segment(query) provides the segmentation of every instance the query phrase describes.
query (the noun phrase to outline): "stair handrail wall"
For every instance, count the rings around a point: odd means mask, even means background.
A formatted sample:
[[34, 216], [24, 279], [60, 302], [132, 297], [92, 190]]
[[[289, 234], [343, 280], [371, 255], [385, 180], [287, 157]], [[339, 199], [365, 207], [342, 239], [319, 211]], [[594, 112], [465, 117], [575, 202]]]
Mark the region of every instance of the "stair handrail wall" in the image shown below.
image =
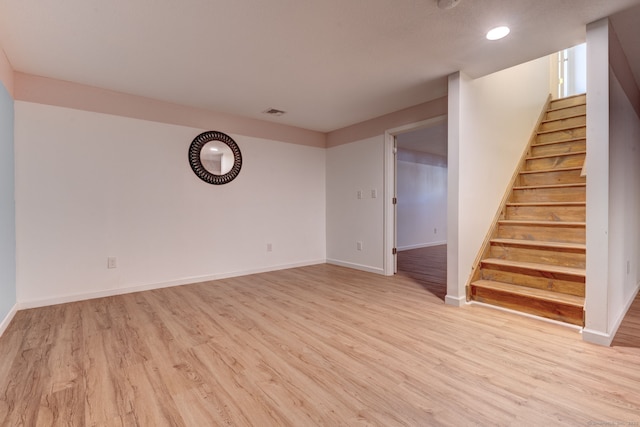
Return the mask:
[[525, 164], [527, 158], [531, 152], [531, 148], [536, 139], [537, 133], [540, 125], [543, 121], [551, 103], [553, 95], [549, 94], [536, 123], [535, 123], [528, 142], [524, 149], [520, 159], [510, 180], [508, 183], [502, 199], [495, 215], [490, 225], [487, 233], [476, 258], [473, 263], [470, 275], [465, 285], [467, 302], [470, 300], [470, 287], [471, 283], [479, 278], [481, 262], [487, 256], [490, 249], [490, 242], [495, 237], [498, 221], [505, 217], [506, 205], [511, 197], [513, 189]]

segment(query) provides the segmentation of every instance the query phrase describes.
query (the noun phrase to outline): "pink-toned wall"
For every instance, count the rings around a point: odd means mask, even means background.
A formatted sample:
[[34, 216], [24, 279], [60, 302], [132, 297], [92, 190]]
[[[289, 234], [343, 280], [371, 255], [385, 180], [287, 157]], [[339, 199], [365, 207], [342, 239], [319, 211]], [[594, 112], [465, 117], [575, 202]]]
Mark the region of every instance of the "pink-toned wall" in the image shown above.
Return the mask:
[[158, 122], [205, 129], [222, 129], [226, 132], [316, 147], [325, 147], [325, 134], [300, 128], [227, 114], [160, 101], [152, 99], [74, 83], [16, 72], [15, 77], [15, 100], [65, 107], [92, 112], [103, 113]]
[[362, 140], [384, 134], [388, 130], [401, 126], [418, 122], [447, 114], [448, 102], [448, 97], [446, 96], [411, 107], [350, 126], [327, 133], [327, 147], [334, 147], [340, 145]]

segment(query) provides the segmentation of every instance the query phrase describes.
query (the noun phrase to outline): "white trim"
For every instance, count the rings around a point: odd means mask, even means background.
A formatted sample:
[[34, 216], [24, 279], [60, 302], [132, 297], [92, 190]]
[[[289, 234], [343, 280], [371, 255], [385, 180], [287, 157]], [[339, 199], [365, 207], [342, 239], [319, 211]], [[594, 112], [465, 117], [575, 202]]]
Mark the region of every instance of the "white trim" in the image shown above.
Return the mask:
[[405, 246], [396, 248], [399, 251], [403, 251], [423, 248], [435, 246], [446, 245], [447, 241], [445, 239], [444, 241], [440, 241], [427, 243], [412, 245]]
[[385, 140], [384, 151], [384, 172], [383, 176], [384, 184], [383, 204], [384, 202], [383, 221], [383, 275], [392, 276], [395, 272], [394, 256], [392, 250], [395, 244], [395, 235], [394, 208], [392, 200], [394, 196], [395, 191], [394, 148], [395, 136], [388, 131], [386, 131], [384, 136]]
[[457, 307], [461, 307], [467, 304], [466, 298], [465, 296], [455, 297], [454, 296], [446, 295], [445, 298], [445, 304]]
[[328, 264], [340, 266], [354, 269], [367, 272], [383, 275], [385, 275], [385, 270], [377, 267], [373, 267], [359, 264], [332, 259], [327, 259], [326, 263]]
[[603, 346], [610, 346], [614, 336], [609, 333], [603, 333], [599, 331], [584, 328], [582, 332], [583, 341]]
[[242, 276], [313, 265], [322, 264], [326, 263], [325, 259], [275, 266], [264, 268], [233, 272], [204, 276], [199, 276], [158, 283], [146, 284], [114, 289], [85, 293], [63, 295], [58, 297], [27, 301], [22, 301], [17, 304], [18, 309], [25, 309], [41, 307], [72, 302], [112, 296], [144, 291], [169, 287], [193, 284], [202, 282]]
[[624, 309], [623, 309], [610, 331], [603, 333], [599, 331], [585, 329], [583, 332], [583, 340], [588, 342], [605, 346], [610, 346], [613, 341], [618, 330], [624, 319], [624, 318], [640, 291], [640, 283], [638, 283], [632, 297], [627, 302]]
[[383, 225], [384, 229], [383, 248], [383, 274], [390, 276], [394, 274], [394, 257], [392, 254], [392, 250], [395, 244], [394, 233], [395, 220], [394, 217], [394, 208], [392, 202], [392, 198], [394, 197], [395, 175], [393, 156], [393, 149], [395, 136], [403, 133], [426, 128], [444, 122], [448, 119], [448, 115], [444, 114], [431, 118], [386, 130], [384, 136], [385, 140], [384, 153], [384, 214]]
[[466, 76], [459, 71], [448, 76], [447, 145], [447, 220], [446, 230], [447, 250], [447, 264], [446, 269], [447, 295], [451, 295], [454, 299], [466, 298], [465, 286], [466, 278], [463, 274], [464, 280], [460, 281], [459, 262], [459, 247], [460, 243], [459, 228], [459, 188], [460, 174], [459, 165], [460, 161], [459, 150], [461, 124], [462, 80], [466, 80]]
[[13, 306], [5, 317], [0, 324], [0, 337], [3, 335], [18, 310], [18, 304], [14, 304], [14, 306]]

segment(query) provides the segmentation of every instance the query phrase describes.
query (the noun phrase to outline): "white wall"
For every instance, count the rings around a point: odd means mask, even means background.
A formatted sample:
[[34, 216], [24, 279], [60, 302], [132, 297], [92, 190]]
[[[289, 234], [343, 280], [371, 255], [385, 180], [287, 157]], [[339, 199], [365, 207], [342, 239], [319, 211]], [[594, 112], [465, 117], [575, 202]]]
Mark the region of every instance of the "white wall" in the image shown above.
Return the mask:
[[[449, 180], [449, 199], [457, 199], [457, 210], [449, 209], [448, 225], [449, 231], [448, 242], [455, 254], [448, 252], [449, 257], [457, 255], [457, 277], [448, 273], [447, 303], [458, 304], [465, 297], [465, 286], [470, 274], [473, 263], [484, 240], [520, 158], [533, 131], [549, 93], [549, 58], [545, 57], [477, 79], [472, 80], [460, 73], [450, 79], [449, 103], [449, 176], [459, 174], [458, 183]], [[458, 241], [451, 247], [453, 235]]]
[[640, 262], [640, 120], [615, 75], [610, 73], [610, 86], [609, 177], [609, 281], [608, 304], [608, 324], [610, 329], [617, 329], [640, 284], [639, 266]]
[[7, 325], [16, 304], [16, 249], [15, 226], [14, 177], [14, 101], [2, 83], [0, 83], [0, 336]]
[[587, 25], [587, 147], [586, 168], [587, 178], [586, 201], [586, 242], [587, 246], [586, 255], [585, 326], [583, 333], [583, 339], [588, 341], [606, 343], [608, 330], [609, 224], [609, 99], [609, 44], [608, 39], [609, 27], [607, 18]]
[[[383, 274], [383, 236], [384, 232], [383, 209], [384, 136], [381, 135], [327, 149], [327, 198], [326, 202], [327, 214], [327, 262]], [[371, 190], [377, 190], [377, 198], [371, 198]], [[362, 250], [357, 250], [357, 242], [362, 242]], [[362, 191], [362, 199], [357, 198], [357, 191]]]
[[397, 164], [397, 244], [398, 250], [412, 249], [446, 243], [447, 191], [447, 175], [446, 158], [432, 154], [399, 149]]
[[[15, 111], [18, 300], [21, 306], [32, 306], [133, 290], [321, 262], [325, 261], [325, 149], [232, 134], [242, 151], [243, 165], [239, 176], [228, 185], [214, 186], [199, 180], [191, 170], [187, 158], [188, 148], [194, 137], [205, 130], [25, 102], [16, 102]], [[117, 256], [117, 269], [107, 269], [107, 256]], [[272, 243], [273, 252], [266, 251], [267, 243]]]

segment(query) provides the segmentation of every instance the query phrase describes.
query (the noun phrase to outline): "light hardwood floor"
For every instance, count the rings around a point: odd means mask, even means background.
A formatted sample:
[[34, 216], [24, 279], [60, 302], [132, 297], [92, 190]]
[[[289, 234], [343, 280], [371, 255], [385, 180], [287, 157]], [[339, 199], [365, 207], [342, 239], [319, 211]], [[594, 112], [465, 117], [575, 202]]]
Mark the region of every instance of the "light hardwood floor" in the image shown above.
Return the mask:
[[583, 342], [576, 330], [479, 306], [453, 307], [444, 305], [434, 286], [403, 273], [390, 278], [325, 264], [61, 305], [18, 312], [0, 340], [0, 426], [98, 425], [183, 426], [235, 425], [240, 426], [344, 426], [361, 425], [394, 426], [481, 425], [485, 426], [636, 425], [640, 422], [640, 347], [630, 337], [608, 349]]

